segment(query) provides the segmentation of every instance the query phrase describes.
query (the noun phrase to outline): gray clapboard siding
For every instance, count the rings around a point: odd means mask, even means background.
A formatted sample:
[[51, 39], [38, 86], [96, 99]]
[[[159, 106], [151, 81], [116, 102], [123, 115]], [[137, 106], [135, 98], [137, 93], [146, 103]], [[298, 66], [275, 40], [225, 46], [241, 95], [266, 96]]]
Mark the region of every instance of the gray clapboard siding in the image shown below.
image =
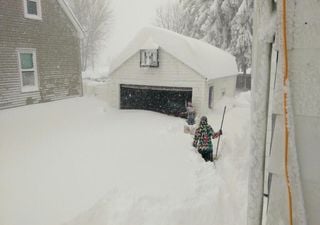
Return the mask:
[[[1, 7], [0, 12], [0, 109], [19, 106], [29, 104], [57, 100], [69, 97], [82, 95], [82, 85], [80, 65], [80, 42], [77, 31], [67, 15], [56, 0], [41, 0], [42, 16], [42, 20], [24, 19], [24, 15], [23, 0], [18, 0], [10, 1], [4, 0], [0, 0]], [[36, 50], [36, 55], [39, 86], [39, 90], [35, 92], [22, 93], [21, 89], [17, 50], [22, 48], [31, 48]]]

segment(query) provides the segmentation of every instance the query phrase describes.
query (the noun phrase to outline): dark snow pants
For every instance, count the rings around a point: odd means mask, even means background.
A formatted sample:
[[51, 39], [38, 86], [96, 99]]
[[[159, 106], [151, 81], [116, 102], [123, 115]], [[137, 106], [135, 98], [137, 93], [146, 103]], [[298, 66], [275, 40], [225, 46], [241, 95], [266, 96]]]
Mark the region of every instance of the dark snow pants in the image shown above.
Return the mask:
[[202, 156], [205, 161], [213, 161], [213, 151], [210, 149], [206, 150], [199, 151], [199, 152]]

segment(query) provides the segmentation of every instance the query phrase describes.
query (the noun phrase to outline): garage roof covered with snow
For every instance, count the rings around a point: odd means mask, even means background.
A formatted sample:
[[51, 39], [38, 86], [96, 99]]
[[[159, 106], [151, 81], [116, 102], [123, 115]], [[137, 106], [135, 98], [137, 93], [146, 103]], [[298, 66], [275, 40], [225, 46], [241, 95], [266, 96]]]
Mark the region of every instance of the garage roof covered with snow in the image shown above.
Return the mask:
[[202, 41], [193, 38], [187, 37], [165, 29], [154, 27], [146, 27], [141, 29], [120, 55], [112, 61], [110, 73], [111, 73], [121, 66], [125, 61], [135, 54], [141, 49], [146, 49], [146, 46], [157, 47], [164, 50], [203, 76], [209, 79], [213, 79], [238, 74], [238, 72], [235, 57], [227, 52]]

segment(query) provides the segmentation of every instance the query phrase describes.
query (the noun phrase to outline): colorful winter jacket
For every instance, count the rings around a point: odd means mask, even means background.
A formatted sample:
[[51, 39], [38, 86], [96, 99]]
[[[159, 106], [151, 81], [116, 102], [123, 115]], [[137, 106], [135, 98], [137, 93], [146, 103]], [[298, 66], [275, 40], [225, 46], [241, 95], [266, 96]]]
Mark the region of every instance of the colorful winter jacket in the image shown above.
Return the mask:
[[199, 152], [206, 151], [213, 151], [212, 138], [214, 134], [214, 132], [211, 126], [206, 123], [204, 124], [200, 124], [200, 125], [196, 130], [193, 143], [193, 146], [197, 148]]

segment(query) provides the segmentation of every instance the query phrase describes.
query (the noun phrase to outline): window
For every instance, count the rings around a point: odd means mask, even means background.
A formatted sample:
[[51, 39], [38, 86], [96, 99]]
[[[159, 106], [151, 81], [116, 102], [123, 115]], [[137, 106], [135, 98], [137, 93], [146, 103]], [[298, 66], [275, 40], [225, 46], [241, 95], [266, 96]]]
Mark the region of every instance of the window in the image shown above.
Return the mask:
[[149, 49], [145, 50], [140, 50], [140, 67], [159, 67], [158, 53], [158, 49]]
[[23, 0], [24, 2], [24, 14], [25, 18], [41, 20], [42, 19], [41, 10], [41, 5], [40, 0]]
[[209, 88], [209, 97], [208, 106], [211, 110], [213, 108], [212, 105], [213, 107], [214, 92], [214, 88], [215, 87], [211, 86]]
[[272, 10], [275, 11], [277, 10], [277, 0], [272, 0]]
[[21, 90], [22, 92], [26, 92], [37, 91], [38, 89], [38, 79], [37, 75], [36, 56], [36, 51], [33, 49], [21, 49], [19, 50], [18, 51], [18, 58], [19, 68], [21, 80]]
[[221, 96], [225, 96], [226, 94], [226, 88], [222, 88], [221, 91]]

